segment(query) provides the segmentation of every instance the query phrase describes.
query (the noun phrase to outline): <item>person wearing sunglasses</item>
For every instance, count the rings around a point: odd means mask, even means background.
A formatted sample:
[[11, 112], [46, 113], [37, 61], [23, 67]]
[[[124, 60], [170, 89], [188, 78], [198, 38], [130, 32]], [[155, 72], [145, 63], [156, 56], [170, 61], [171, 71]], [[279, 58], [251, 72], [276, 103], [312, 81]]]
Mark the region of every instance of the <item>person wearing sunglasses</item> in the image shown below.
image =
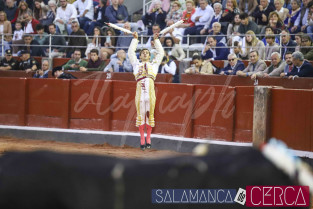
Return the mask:
[[228, 63], [226, 67], [220, 70], [220, 75], [236, 75], [237, 71], [241, 71], [244, 70], [245, 67], [243, 62], [239, 60], [238, 59], [236, 55], [236, 54], [232, 54], [234, 53], [228, 55]]

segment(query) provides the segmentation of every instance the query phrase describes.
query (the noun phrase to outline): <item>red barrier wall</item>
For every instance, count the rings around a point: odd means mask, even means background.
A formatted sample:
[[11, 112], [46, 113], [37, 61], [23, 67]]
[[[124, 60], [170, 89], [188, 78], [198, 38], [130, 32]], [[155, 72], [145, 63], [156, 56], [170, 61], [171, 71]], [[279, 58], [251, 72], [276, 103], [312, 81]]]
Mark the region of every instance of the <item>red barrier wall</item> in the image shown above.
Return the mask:
[[188, 137], [192, 137], [192, 128], [191, 117], [193, 102], [192, 98], [193, 94], [194, 86], [190, 85], [184, 85], [180, 84], [176, 85], [171, 85], [159, 83], [156, 86], [156, 103], [155, 116], [156, 126], [153, 131], [153, 133], [171, 135], [181, 136]]
[[235, 87], [236, 91], [235, 107], [234, 122], [234, 133], [233, 131], [234, 136], [233, 137], [234, 141], [241, 142], [252, 142], [253, 117], [254, 95], [254, 87]]
[[69, 88], [70, 80], [43, 79], [27, 79], [27, 99], [28, 101], [26, 111], [26, 125], [29, 126], [53, 127], [64, 128], [68, 128], [69, 112], [69, 100], [70, 90]]
[[271, 136], [276, 138], [281, 139], [294, 149], [297, 149], [309, 151], [313, 151], [312, 146], [312, 139], [313, 131], [312, 133], [313, 115], [313, 91], [296, 90], [274, 89], [272, 91], [272, 99], [271, 122]]
[[233, 126], [233, 122], [235, 93], [235, 88], [231, 87], [223, 86], [218, 86], [196, 85], [194, 93], [195, 101], [193, 115], [193, 128], [194, 132], [193, 137], [197, 138], [220, 139], [230, 141], [232, 141]]
[[[0, 78], [0, 124], [83, 129], [91, 129], [111, 131], [125, 131], [138, 132], [135, 123], [136, 112], [134, 100], [137, 82], [104, 80], [67, 80], [43, 79]], [[252, 142], [254, 87], [240, 87], [176, 84], [156, 83], [156, 94], [157, 100], [155, 112], [156, 126], [153, 130], [153, 133], [186, 137], [203, 138], [241, 142]], [[272, 136], [283, 140], [293, 149], [313, 151], [313, 90], [276, 89], [272, 89], [271, 106], [270, 132]]]
[[110, 108], [112, 85], [112, 81], [96, 80], [71, 80], [70, 91], [71, 92], [70, 99], [70, 105], [69, 128], [78, 129], [92, 129], [110, 131], [110, 119], [111, 113]]
[[136, 113], [135, 100], [136, 86], [136, 82], [118, 81], [114, 81], [112, 85], [112, 89], [111, 112], [112, 116], [111, 123], [111, 130], [114, 131], [128, 131], [137, 132], [138, 128], [135, 127]]
[[25, 95], [26, 91], [25, 86], [26, 88], [26, 79], [20, 78], [1, 78], [0, 85], [0, 124], [7, 125], [17, 125], [24, 126], [25, 124], [25, 106], [26, 100]]

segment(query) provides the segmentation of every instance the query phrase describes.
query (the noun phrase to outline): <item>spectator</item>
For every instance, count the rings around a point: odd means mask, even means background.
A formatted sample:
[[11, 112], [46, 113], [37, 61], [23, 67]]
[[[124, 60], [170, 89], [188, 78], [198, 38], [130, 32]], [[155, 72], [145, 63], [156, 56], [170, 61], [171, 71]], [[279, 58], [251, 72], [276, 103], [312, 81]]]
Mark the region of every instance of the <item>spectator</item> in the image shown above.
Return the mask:
[[301, 43], [300, 52], [304, 55], [304, 59], [309, 60], [313, 60], [313, 48], [312, 41], [309, 35], [307, 34], [303, 34], [302, 38], [301, 39]]
[[235, 54], [237, 58], [241, 58], [240, 52], [241, 50], [241, 42], [238, 41], [234, 41], [234, 46], [231, 48], [230, 53], [231, 53]]
[[[274, 34], [268, 34], [267, 36], [266, 34], [265, 40], [266, 38], [267, 45], [265, 47], [265, 60], [270, 60], [273, 52], [277, 52], [278, 53], [280, 52], [280, 48], [278, 44], [276, 43], [275, 42], [275, 38]], [[280, 57], [281, 59], [281, 56]]]
[[4, 11], [7, 15], [7, 19], [13, 24], [16, 22], [18, 15], [18, 9], [16, 5], [15, 4], [14, 0], [6, 0], [5, 2], [5, 6]]
[[288, 9], [289, 11], [293, 8], [292, 7], [290, 3], [290, 0], [284, 0], [284, 4], [283, 7]]
[[282, 32], [281, 31], [285, 28], [285, 26], [283, 22], [280, 18], [278, 13], [274, 11], [275, 12], [271, 12], [269, 16], [269, 23], [268, 27], [269, 26], [273, 29], [274, 33], [274, 34], [278, 34]]
[[40, 24], [36, 25], [36, 27], [37, 35], [35, 35], [34, 40], [36, 40], [40, 45], [44, 45], [44, 43], [45, 43], [48, 38], [49, 40], [49, 35], [45, 32], [44, 31], [44, 26]]
[[104, 44], [104, 47], [101, 48], [100, 52], [102, 60], [109, 59], [110, 57], [114, 52], [115, 48], [114, 48], [116, 44], [116, 36], [115, 31], [111, 28], [107, 28], [104, 33], [105, 37], [106, 35], [106, 40]]
[[40, 19], [40, 23], [45, 26], [45, 31], [47, 31], [47, 27], [51, 24], [52, 24], [55, 19], [56, 15], [56, 2], [53, 0], [49, 0], [47, 9], [47, 14]]
[[106, 7], [105, 0], [100, 0], [99, 3], [99, 5], [95, 7], [96, 11], [94, 17], [94, 19], [92, 21], [85, 24], [84, 31], [85, 31], [87, 35], [91, 35], [94, 31], [94, 29], [96, 26], [103, 27], [105, 22], [108, 22], [108, 19], [106, 15], [105, 14]]
[[242, 49], [240, 54], [242, 59], [248, 59], [251, 51], [258, 51], [258, 55], [261, 60], [264, 60], [265, 58], [265, 48], [264, 43], [257, 38], [254, 32], [250, 30], [250, 31], [247, 32], [244, 39], [243, 40]]
[[100, 27], [98, 26], [97, 25], [94, 29], [94, 32], [91, 43], [88, 44], [87, 49], [85, 53], [86, 57], [90, 58], [90, 51], [93, 49], [98, 49], [98, 51], [104, 46], [105, 42], [105, 38], [103, 33]]
[[203, 61], [201, 57], [202, 56], [196, 55], [195, 54], [192, 58], [193, 66], [185, 70], [185, 73], [188, 74], [199, 74], [208, 75], [213, 74], [213, 67], [210, 61]]
[[77, 21], [77, 11], [74, 5], [67, 3], [67, 1], [65, 0], [59, 0], [60, 7], [57, 8], [57, 14], [54, 22], [58, 28], [61, 34], [71, 34], [72, 32], [72, 23], [73, 21]]
[[311, 0], [304, 0], [302, 1], [303, 5], [301, 11], [300, 21], [301, 23], [301, 32], [307, 32], [307, 27], [309, 24], [309, 20], [308, 22], [309, 17], [310, 7], [309, 3], [313, 1]]
[[182, 61], [185, 57], [186, 56], [185, 53], [182, 48], [179, 44], [175, 44], [173, 39], [170, 37], [166, 37], [164, 41], [164, 43], [163, 47], [165, 51], [166, 51], [169, 56], [171, 60], [175, 60]]
[[[214, 36], [216, 39], [218, 44], [219, 43], [224, 43], [222, 44], [226, 45], [226, 40], [225, 36], [221, 31], [221, 24], [219, 22], [215, 22], [213, 25], [212, 29], [209, 33], [209, 36]], [[204, 38], [202, 42], [205, 42], [205, 40]]]
[[292, 9], [291, 11], [290, 9], [285, 22], [289, 31], [292, 33], [296, 33], [300, 31], [301, 30], [300, 26], [300, 22], [301, 10], [300, 11], [301, 4], [300, 0], [292, 0], [291, 5], [292, 5]]
[[307, 32], [311, 38], [312, 40], [313, 38], [313, 1], [311, 1], [308, 5], [309, 10], [308, 15], [307, 26], [306, 28]]
[[[179, 44], [181, 41], [183, 37], [184, 36], [180, 33], [179, 29], [175, 28], [174, 28], [163, 34], [162, 35], [160, 38], [160, 41], [163, 45], [165, 37], [170, 37], [174, 40], [175, 44]], [[174, 24], [174, 21], [172, 20], [170, 20], [166, 23], [168, 23], [168, 27]]]
[[301, 52], [294, 52], [292, 55], [293, 68], [291, 72], [281, 74], [281, 77], [286, 76], [290, 79], [294, 79], [297, 77], [313, 77], [313, 68], [312, 64], [307, 61], [304, 60], [304, 56], [303, 55]]
[[281, 77], [286, 76], [284, 75], [292, 71], [293, 67], [292, 56], [292, 52], [288, 51], [287, 51], [285, 55], [285, 59], [286, 65], [284, 69], [284, 73], [281, 73], [280, 77], [281, 75]]
[[[158, 24], [154, 24], [152, 27], [152, 29], [153, 35], [157, 33], [160, 33], [161, 29], [159, 25]], [[153, 39], [151, 35], [146, 43], [145, 47], [148, 48], [152, 47], [151, 41], [152, 43]]]
[[250, 61], [247, 67], [242, 71], [237, 71], [236, 75], [244, 77], [248, 77], [256, 73], [264, 71], [267, 67], [266, 63], [262, 60], [259, 57], [258, 51], [254, 50], [252, 52], [251, 50], [249, 54], [250, 58]]
[[[265, 36], [262, 40], [265, 46], [267, 45], [266, 38], [265, 39], [266, 35], [268, 35], [275, 34], [273, 29], [269, 26], [266, 26], [265, 29]], [[280, 43], [279, 39], [275, 36], [275, 41], [277, 44], [281, 44]]]
[[[132, 36], [128, 34], [126, 34], [123, 32], [122, 31], [121, 36], [118, 37], [116, 45], [116, 51], [120, 50], [124, 50], [127, 54], [128, 51], [128, 48], [130, 45], [132, 38]], [[131, 26], [130, 26], [129, 22], [127, 22], [125, 23], [123, 28], [128, 29], [126, 30], [131, 30]]]
[[259, 26], [259, 30], [262, 31], [261, 34], [264, 34], [264, 29], [267, 24], [268, 26], [269, 20], [268, 18], [270, 13], [275, 10], [275, 7], [271, 4], [270, 4], [268, 0], [260, 0], [260, 5], [258, 5], [252, 14], [252, 16], [255, 20], [256, 24]]
[[15, 60], [12, 56], [12, 51], [13, 50], [9, 49], [5, 51], [5, 56], [0, 62], [0, 70], [18, 70], [18, 61]]
[[168, 54], [165, 53], [165, 55], [162, 60], [161, 64], [159, 66], [158, 70], [158, 74], [163, 74], [168, 73], [174, 76], [176, 73], [177, 67], [175, 62], [169, 58]]
[[[66, 42], [63, 36], [59, 36], [61, 35], [56, 31], [56, 25], [52, 23], [52, 24], [49, 25], [49, 31], [51, 35], [51, 50], [53, 50], [49, 53], [51, 53], [51, 57], [63, 57], [64, 53], [66, 48], [63, 46], [66, 46]], [[46, 39], [44, 43], [44, 45], [48, 46], [50, 41], [49, 39]], [[47, 53], [49, 49], [48, 47], [47, 51]]]
[[25, 13], [24, 16], [24, 33], [31, 34], [35, 34], [37, 33], [36, 28], [36, 27], [39, 23], [39, 21], [33, 18], [31, 12], [27, 13]]
[[172, 6], [171, 10], [167, 15], [165, 20], [166, 24], [169, 20], [175, 21], [173, 22], [179, 22], [177, 21], [181, 20], [182, 16], [182, 11], [180, 10], [181, 6], [181, 5], [178, 1], [174, 1], [172, 4]]
[[165, 21], [167, 13], [161, 8], [161, 1], [157, 1], [153, 10], [152, 13], [147, 13], [143, 16], [142, 20], [146, 27], [147, 25], [148, 29], [148, 35], [152, 35], [153, 34], [152, 27], [153, 25], [158, 24], [162, 30], [163, 29], [164, 29], [166, 25]]
[[4, 39], [7, 43], [8, 42], [12, 41], [12, 27], [11, 22], [7, 20], [7, 17], [5, 12], [4, 11], [0, 11], [0, 34], [3, 35], [4, 35]]
[[31, 9], [28, 8], [28, 4], [24, 1], [20, 1], [18, 8], [18, 12], [17, 21], [24, 23], [25, 22], [24, 15], [24, 14], [29, 13], [27, 14], [31, 14], [32, 10], [31, 12]]
[[124, 50], [120, 50], [115, 54], [117, 54], [116, 58], [112, 58], [109, 64], [105, 67], [104, 72], [132, 72], [133, 70], [132, 66], [127, 56], [125, 51]]
[[294, 43], [294, 41], [290, 39], [290, 35], [288, 30], [283, 30], [281, 33], [281, 44], [282, 42], [281, 53], [282, 57], [285, 57], [285, 53], [288, 51], [293, 52], [295, 52], [295, 48], [297, 45], [295, 41]]
[[251, 16], [255, 9], [258, 5], [258, 4], [257, 0], [239, 0], [239, 5], [240, 13], [247, 13], [249, 17], [250, 16]]
[[38, 63], [35, 59], [30, 56], [30, 52], [28, 51], [23, 50], [20, 54], [20, 58], [21, 60], [19, 64], [19, 68], [17, 69], [26, 71], [26, 73], [33, 72], [34, 72], [39, 68], [39, 64]]
[[[183, 43], [187, 43], [187, 35], [200, 35], [200, 31], [204, 28], [205, 24], [211, 20], [214, 12], [212, 7], [209, 5], [208, 5], [206, 0], [200, 0], [200, 7], [196, 8], [196, 10], [194, 14], [192, 15], [191, 20], [196, 23], [194, 27], [186, 28], [184, 32], [184, 34]], [[198, 38], [198, 42], [200, 43], [201, 42], [201, 38]]]
[[240, 32], [239, 34], [238, 30], [241, 23], [240, 15], [238, 14], [237, 13], [234, 17], [234, 18], [233, 22], [228, 25], [227, 34], [228, 41], [227, 42], [228, 46], [231, 46], [233, 42], [237, 40], [238, 41], [239, 39], [239, 41], [241, 40], [240, 36]]
[[94, 8], [93, 1], [91, 0], [76, 0], [73, 4], [73, 6], [77, 9], [78, 13], [78, 20], [81, 28], [84, 28], [86, 23], [88, 23], [93, 20], [94, 16]]
[[237, 5], [237, 0], [227, 0], [226, 8], [225, 9], [222, 14], [222, 16], [220, 20], [220, 22], [228, 23], [233, 21], [235, 17], [235, 15], [240, 13], [240, 11]]
[[236, 54], [232, 54], [234, 53], [228, 55], [228, 62], [227, 66], [220, 70], [220, 75], [236, 75], [237, 71], [241, 71], [245, 69], [244, 63], [237, 58]]
[[295, 49], [295, 51], [300, 51], [301, 44], [302, 40], [300, 39], [302, 39], [302, 35], [304, 35], [304, 33], [302, 32], [298, 32], [300, 33], [295, 34], [295, 41], [297, 45]]
[[54, 68], [53, 68], [52, 72], [52, 76], [56, 78], [57, 79], [77, 79], [76, 77], [71, 74], [63, 72], [62, 67], [56, 67]]
[[284, 3], [284, 0], [274, 0], [274, 4], [276, 9], [275, 12], [277, 12], [279, 16], [283, 23], [285, 21], [289, 13], [289, 10], [288, 9], [283, 7]]
[[111, 0], [112, 5], [108, 6], [105, 11], [105, 15], [107, 16], [110, 23], [124, 23], [128, 21], [128, 12], [126, 8], [126, 7], [119, 5], [119, 4], [118, 0]]
[[48, 78], [49, 68], [49, 61], [47, 60], [43, 60], [42, 63], [41, 68], [37, 70], [36, 71], [36, 72], [33, 77], [34, 78]]
[[71, 56], [74, 51], [74, 49], [79, 48], [82, 53], [83, 56], [85, 56], [85, 53], [87, 45], [87, 41], [85, 32], [82, 29], [81, 30], [77, 21], [73, 21], [72, 24], [72, 32], [69, 37], [68, 47], [66, 50], [67, 57], [71, 57]]
[[32, 57], [33, 56], [45, 56], [45, 54], [43, 48], [38, 45], [40, 45], [38, 41], [34, 40], [33, 41], [33, 36], [29, 34], [24, 34], [23, 36], [24, 46], [22, 46], [22, 50], [29, 51]]
[[152, 13], [154, 8], [155, 8], [156, 3], [157, 4], [161, 4], [159, 5], [161, 6], [163, 11], [168, 12], [170, 8], [170, 0], [164, 0], [158, 1], [160, 0], [156, 0], [152, 1], [152, 3], [149, 8], [149, 13]]
[[205, 60], [213, 61], [214, 60], [226, 60], [229, 53], [229, 49], [222, 43], [217, 43], [217, 41], [215, 37], [213, 36], [209, 36], [207, 39], [207, 43], [202, 53], [202, 59]]
[[255, 31], [256, 35], [257, 34], [259, 33], [258, 27], [254, 21], [250, 21], [249, 18], [248, 14], [246, 13], [241, 13], [240, 15], [241, 23], [239, 27], [238, 32], [242, 35], [246, 34], [247, 31], [252, 30], [250, 31]]
[[281, 58], [281, 55], [277, 52], [273, 52], [271, 55], [271, 65], [268, 67], [262, 72], [261, 71], [253, 74], [251, 77], [254, 81], [257, 77], [279, 77], [282, 72], [284, 72], [284, 71], [286, 64]]
[[22, 28], [22, 23], [18, 21], [15, 24], [15, 32], [14, 30], [12, 45], [14, 55], [15, 54], [17, 53], [20, 46], [17, 45], [22, 44], [24, 44], [23, 38], [24, 30]]
[[191, 16], [195, 13], [196, 9], [195, 10], [195, 5], [193, 0], [187, 0], [186, 3], [186, 9], [182, 14], [182, 20], [184, 20], [184, 23], [179, 26], [178, 26], [180, 34], [182, 34], [183, 35], [186, 28], [190, 27], [194, 27], [195, 25], [195, 23], [191, 20]]
[[81, 59], [81, 56], [82, 54], [80, 49], [75, 49], [73, 54], [73, 58], [68, 61], [64, 66], [63, 64], [63, 69], [66, 70], [84, 71], [85, 71], [85, 69], [81, 67], [86, 67], [88, 63], [85, 60]]
[[96, 49], [92, 49], [90, 52], [90, 58], [86, 67], [81, 67], [80, 70], [83, 71], [101, 71], [103, 70], [105, 66], [105, 62], [100, 59], [98, 53], [99, 55], [99, 51]]
[[39, 21], [40, 22], [46, 15], [47, 17], [47, 13], [49, 9], [50, 8], [41, 1], [43, 0], [34, 0], [35, 6], [33, 10], [33, 18]]
[[[211, 21], [207, 22], [204, 27], [200, 32], [201, 35], [205, 35], [209, 34], [214, 30], [213, 28], [213, 24], [216, 22], [218, 22], [220, 26], [219, 32], [220, 30], [221, 32], [221, 23], [220, 25], [219, 21], [222, 15], [222, 5], [219, 3], [215, 3], [214, 6], [214, 13]], [[205, 39], [204, 37], [203, 42]], [[226, 41], [225, 42], [226, 44]]]

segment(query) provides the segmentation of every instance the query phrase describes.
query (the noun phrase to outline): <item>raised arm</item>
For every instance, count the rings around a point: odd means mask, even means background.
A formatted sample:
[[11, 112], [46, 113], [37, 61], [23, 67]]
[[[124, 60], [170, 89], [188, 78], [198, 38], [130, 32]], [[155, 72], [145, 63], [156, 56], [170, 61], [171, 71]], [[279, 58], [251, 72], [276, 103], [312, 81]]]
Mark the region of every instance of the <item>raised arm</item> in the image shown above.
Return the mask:
[[157, 53], [154, 59], [154, 62], [159, 65], [160, 65], [164, 56], [164, 50], [158, 37], [160, 35], [158, 34], [154, 34], [154, 38], [155, 46]]
[[128, 57], [131, 64], [134, 65], [138, 63], [138, 61], [135, 51], [136, 53], [137, 46], [139, 41], [138, 40], [138, 33], [136, 32], [134, 32], [133, 35], [134, 38], [132, 40], [128, 50]]

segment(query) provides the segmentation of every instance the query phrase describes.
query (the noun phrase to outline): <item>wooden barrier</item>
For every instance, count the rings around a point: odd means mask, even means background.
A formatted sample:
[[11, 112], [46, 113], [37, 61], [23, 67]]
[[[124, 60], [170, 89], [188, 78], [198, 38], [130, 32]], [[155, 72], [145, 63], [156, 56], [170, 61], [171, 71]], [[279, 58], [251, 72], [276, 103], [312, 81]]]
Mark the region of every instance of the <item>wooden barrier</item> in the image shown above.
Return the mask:
[[26, 79], [20, 78], [1, 78], [0, 85], [0, 124], [7, 125], [17, 125], [24, 126], [25, 124], [25, 117], [26, 95]]
[[234, 119], [234, 123], [233, 140], [239, 142], [251, 142], [252, 137], [253, 121], [253, 111], [254, 87], [235, 87], [236, 93], [235, 106]]
[[27, 97], [26, 120], [26, 125], [29, 126], [54, 127], [63, 128], [68, 128], [69, 116], [69, 110], [70, 80], [41, 79], [27, 79], [27, 92], [26, 97]]
[[193, 109], [193, 137], [196, 138], [219, 139], [222, 140], [232, 141], [233, 123], [234, 118], [235, 102], [235, 88], [231, 87], [223, 86], [218, 86], [196, 85], [194, 93], [195, 103]]
[[272, 98], [271, 129], [271, 136], [276, 138], [281, 139], [294, 149], [297, 149], [309, 151], [313, 151], [313, 134], [312, 130], [313, 124], [313, 91], [302, 90], [280, 89], [272, 89]]
[[71, 84], [70, 87], [71, 91], [70, 98], [70, 105], [69, 128], [78, 129], [92, 129], [110, 131], [110, 119], [111, 113], [110, 109], [111, 101], [112, 81], [96, 80], [71, 80]]
[[[135, 97], [136, 82], [128, 81], [81, 79], [77, 80], [35, 79], [15, 78], [0, 78], [0, 124], [10, 125], [51, 127], [81, 129], [90, 129], [112, 131], [124, 131], [139, 132], [135, 126], [136, 110], [134, 101]], [[254, 99], [254, 86], [240, 86], [234, 87], [226, 86], [179, 84], [156, 83], [156, 94], [157, 100], [155, 112], [156, 126], [152, 133], [195, 138], [203, 138], [239, 142], [252, 142]], [[293, 149], [313, 151], [313, 90], [278, 89], [274, 88], [271, 90], [272, 98], [269, 102], [271, 109], [269, 125], [271, 129], [269, 135], [283, 140]]]

